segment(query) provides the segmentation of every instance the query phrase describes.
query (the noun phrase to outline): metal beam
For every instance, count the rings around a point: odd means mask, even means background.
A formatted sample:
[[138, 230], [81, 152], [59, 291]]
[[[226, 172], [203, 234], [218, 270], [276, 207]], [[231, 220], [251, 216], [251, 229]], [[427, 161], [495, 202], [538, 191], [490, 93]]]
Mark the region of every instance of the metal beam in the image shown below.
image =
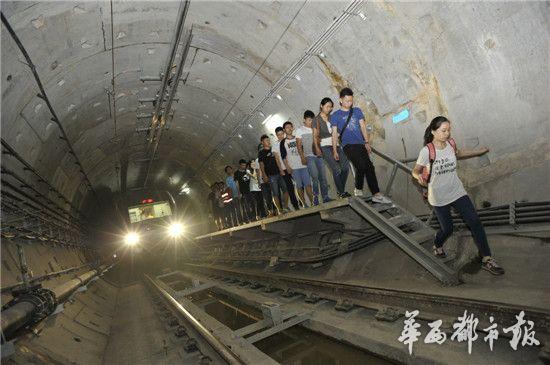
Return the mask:
[[254, 343], [280, 332], [300, 323], [310, 319], [310, 314], [300, 314], [290, 319], [254, 335], [245, 339], [251, 343]]
[[445, 284], [452, 285], [459, 284], [458, 273], [443, 263], [436, 257], [421, 246], [409, 236], [383, 216], [379, 212], [364, 201], [356, 197], [349, 199], [351, 207], [366, 220], [385, 235], [403, 251], [438, 279]]

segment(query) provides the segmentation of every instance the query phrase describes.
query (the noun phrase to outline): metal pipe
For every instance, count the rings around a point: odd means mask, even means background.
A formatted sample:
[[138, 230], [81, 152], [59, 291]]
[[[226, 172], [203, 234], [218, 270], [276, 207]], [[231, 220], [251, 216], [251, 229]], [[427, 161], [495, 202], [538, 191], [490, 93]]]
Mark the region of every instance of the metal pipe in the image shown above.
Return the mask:
[[[13, 195], [6, 192], [1, 192], [2, 200], [1, 204], [6, 208], [10, 209], [16, 212], [15, 214], [19, 213], [34, 217], [36, 219], [45, 223], [56, 226], [58, 228], [66, 230], [68, 223], [60, 220], [56, 217], [50, 215], [44, 216], [44, 212], [31, 205], [27, 203], [26, 205], [30, 207], [36, 211], [30, 211], [22, 207], [18, 206], [18, 204], [8, 200], [6, 197], [13, 198]], [[73, 232], [80, 236], [81, 233], [78, 229], [78, 227], [72, 226]], [[10, 222], [3, 222], [3, 226], [2, 230], [9, 226]], [[27, 219], [27, 217], [23, 217], [22, 219]], [[37, 212], [41, 214], [35, 213]]]
[[212, 347], [220, 356], [230, 364], [245, 364], [236, 354], [216, 337], [205, 327], [188, 311], [153, 279], [147, 275], [145, 276], [159, 293], [170, 303], [172, 307], [188, 321], [193, 327]]
[[397, 165], [397, 167], [406, 172], [410, 174], [412, 174], [413, 169], [398, 160], [395, 159], [384, 153], [379, 151], [375, 148], [371, 147], [373, 153], [379, 156], [385, 160], [393, 164]]
[[63, 208], [63, 207], [46, 196], [29, 184], [21, 177], [15, 172], [7, 168], [2, 165], [1, 168], [1, 172], [12, 177], [21, 183], [21, 187], [30, 189], [34, 192], [36, 197], [40, 197], [44, 199], [48, 202], [51, 202], [56, 208], [56, 210], [62, 214], [65, 214], [76, 220], [80, 223], [83, 222], [76, 216], [75, 216], [69, 211]]
[[[29, 280], [29, 283], [31, 286], [38, 283], [48, 280], [48, 279], [60, 276], [74, 272], [89, 266], [92, 264], [87, 263], [89, 264], [85, 264], [62, 270], [55, 272], [50, 273], [39, 277], [35, 277]], [[17, 289], [22, 286], [24, 286], [24, 282], [20, 282], [0, 289], [0, 293], [3, 293]]]
[[30, 302], [23, 301], [14, 305], [6, 310], [1, 312], [1, 316], [0, 320], [2, 333], [8, 338], [10, 338], [11, 334], [16, 330], [22, 327], [32, 319], [32, 315], [36, 308], [34, 304]]
[[100, 274], [106, 267], [105, 264], [102, 268], [91, 270], [85, 273], [80, 275], [75, 278], [64, 283], [51, 290], [55, 293], [58, 302], [63, 302], [70, 297], [73, 292], [80, 287], [85, 285], [94, 277]]
[[384, 193], [388, 196], [392, 195], [391, 194], [391, 190], [395, 177], [397, 173], [398, 165], [396, 164], [394, 164], [392, 168], [392, 170]]
[[43, 177], [18, 153], [3, 139], [0, 138], [2, 147], [6, 150], [5, 154], [12, 156], [20, 162], [24, 166], [24, 170], [32, 172], [38, 179], [38, 182], [41, 182], [47, 185], [50, 191], [52, 191], [59, 197], [68, 204], [81, 216], [86, 220], [90, 219], [85, 215], [66, 197], [59, 191], [55, 188]]
[[[181, 55], [175, 78], [172, 82], [171, 88], [167, 103], [165, 107], [163, 115], [162, 115], [160, 124], [154, 128], [150, 138], [155, 141], [150, 156], [150, 160], [148, 164], [144, 181], [143, 187], [147, 186], [148, 179], [155, 155], [157, 151], [162, 134], [162, 131], [169, 115], [171, 107], [179, 82], [184, 66], [185, 61], [187, 57], [191, 42], [192, 36], [192, 30], [186, 30], [184, 48]], [[157, 103], [160, 103], [161, 98]]]
[[188, 11], [189, 5], [189, 1], [186, 0], [183, 4], [181, 2], [178, 11], [178, 18], [175, 32], [171, 42], [171, 46], [170, 53], [165, 66], [165, 71], [163, 76], [163, 80], [160, 91], [157, 97], [157, 103], [156, 108], [153, 116], [158, 118], [160, 111], [161, 106], [161, 102], [164, 98], [164, 94], [170, 77], [172, 64], [175, 57], [185, 20]]
[[58, 216], [57, 220], [64, 223], [68, 225], [73, 225], [77, 230], [81, 228], [74, 226], [74, 223], [73, 223], [61, 214], [44, 204], [32, 197], [27, 194], [20, 189], [16, 187], [12, 184], [8, 182], [3, 179], [0, 179], [1, 183], [2, 183], [3, 187], [7, 187], [35, 204], [36, 204], [51, 212], [54, 215], [48, 215], [51, 217]]
[[[35, 303], [28, 301], [21, 301], [1, 312], [1, 332], [8, 337], [14, 333], [17, 330], [26, 325], [31, 321], [35, 311], [37, 308]], [[109, 269], [111, 266], [104, 265], [99, 268], [87, 272], [52, 289], [58, 304], [63, 302], [80, 287], [85, 285], [94, 277]]]

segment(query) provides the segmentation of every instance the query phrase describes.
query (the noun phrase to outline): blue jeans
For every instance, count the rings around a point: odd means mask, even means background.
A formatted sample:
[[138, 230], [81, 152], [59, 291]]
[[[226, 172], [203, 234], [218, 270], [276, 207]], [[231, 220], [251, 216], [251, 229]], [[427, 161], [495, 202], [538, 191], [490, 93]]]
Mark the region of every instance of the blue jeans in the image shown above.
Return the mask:
[[487, 240], [485, 231], [474, 207], [468, 195], [464, 195], [448, 205], [442, 206], [434, 206], [433, 209], [441, 228], [437, 231], [434, 243], [436, 247], [442, 247], [447, 238], [453, 233], [453, 223], [451, 213], [451, 206], [457, 211], [470, 229], [477, 247], [482, 256], [491, 256], [491, 252]]
[[340, 146], [337, 149], [339, 156], [339, 161], [334, 160], [332, 152], [332, 146], [321, 146], [323, 158], [331, 169], [334, 181], [338, 194], [343, 194], [346, 190], [346, 184], [349, 172], [349, 162], [343, 150]]
[[324, 203], [330, 200], [328, 193], [328, 186], [324, 170], [324, 165], [322, 157], [312, 156], [306, 156], [307, 163], [307, 167], [312, 181], [313, 193], [315, 198], [319, 196], [319, 188]]

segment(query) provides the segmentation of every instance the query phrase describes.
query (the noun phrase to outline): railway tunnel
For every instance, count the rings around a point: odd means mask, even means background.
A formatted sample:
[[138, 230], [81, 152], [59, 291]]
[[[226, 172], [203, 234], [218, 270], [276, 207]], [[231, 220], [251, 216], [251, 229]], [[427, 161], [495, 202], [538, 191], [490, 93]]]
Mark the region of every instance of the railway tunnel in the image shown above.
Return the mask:
[[[544, 364], [550, 363], [550, 268], [550, 193], [549, 2], [231, 1], [1, 1], [1, 231], [2, 364]], [[492, 271], [477, 246], [479, 235], [459, 205], [453, 205], [446, 222], [453, 232], [444, 244], [445, 258], [433, 245], [443, 228], [441, 210], [434, 197], [433, 176], [425, 196], [415, 179], [427, 129], [438, 115], [448, 118], [437, 127], [450, 127], [457, 150], [450, 152], [458, 164], [444, 161], [468, 193], [494, 258], [505, 272]], [[320, 116], [327, 96], [334, 108], [318, 150], [308, 135], [307, 109]], [[363, 157], [345, 164], [351, 132], [362, 139]], [[372, 173], [361, 190], [361, 161], [368, 159], [384, 198], [374, 194]], [[346, 180], [331, 169], [331, 148], [341, 151], [339, 165], [350, 167]], [[279, 143], [276, 130], [289, 120], [297, 133], [294, 147], [290, 129]], [[283, 171], [266, 174], [270, 161]], [[436, 157], [439, 137], [432, 128]], [[290, 167], [295, 150], [299, 167]]]

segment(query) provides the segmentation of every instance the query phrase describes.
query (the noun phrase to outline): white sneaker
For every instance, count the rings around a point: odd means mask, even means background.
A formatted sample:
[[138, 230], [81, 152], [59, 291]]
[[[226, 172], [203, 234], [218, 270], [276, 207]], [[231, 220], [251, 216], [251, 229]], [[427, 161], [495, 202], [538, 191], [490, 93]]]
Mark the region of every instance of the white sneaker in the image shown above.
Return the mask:
[[372, 196], [372, 201], [375, 203], [385, 204], [389, 204], [393, 202], [388, 198], [385, 196], [382, 195]]
[[354, 189], [354, 196], [358, 197], [362, 197], [363, 195], [363, 191], [359, 189]]

